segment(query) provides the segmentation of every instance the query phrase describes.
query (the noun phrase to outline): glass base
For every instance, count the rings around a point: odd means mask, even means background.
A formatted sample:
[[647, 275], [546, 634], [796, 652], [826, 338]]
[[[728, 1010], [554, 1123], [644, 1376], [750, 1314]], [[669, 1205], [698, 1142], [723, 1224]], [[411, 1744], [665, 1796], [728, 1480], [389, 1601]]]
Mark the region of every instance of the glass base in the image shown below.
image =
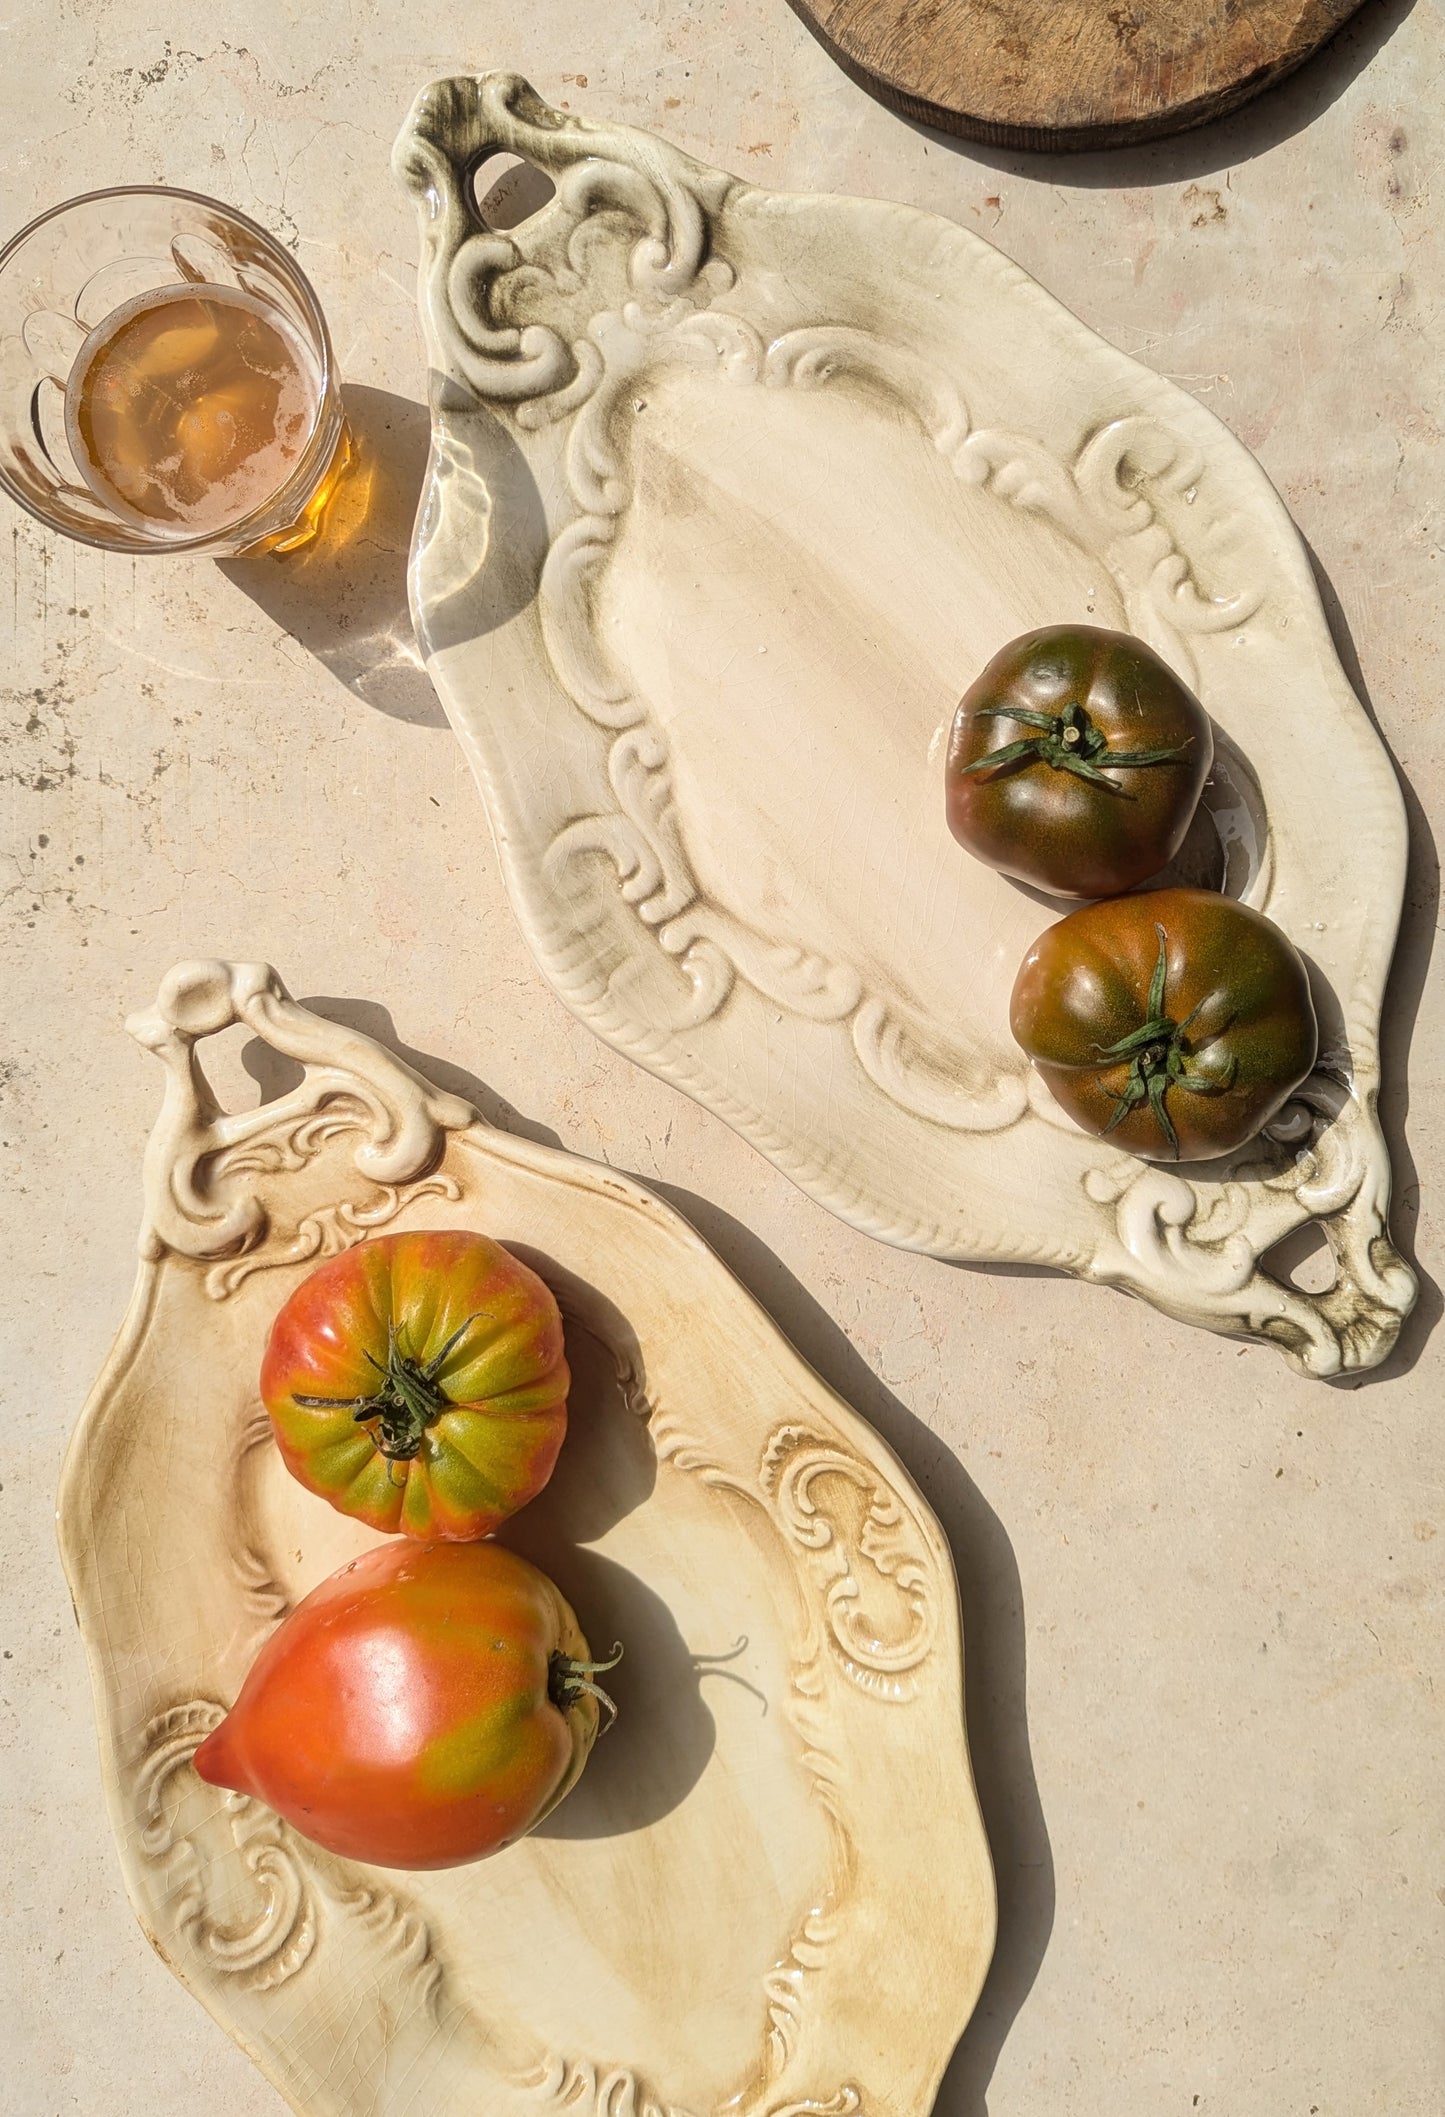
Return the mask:
[[329, 461], [299, 518], [290, 526], [272, 532], [236, 555], [245, 557], [267, 554], [282, 555], [310, 544], [318, 534], [330, 503], [352, 464], [355, 454], [349, 426], [343, 416], [336, 446]]

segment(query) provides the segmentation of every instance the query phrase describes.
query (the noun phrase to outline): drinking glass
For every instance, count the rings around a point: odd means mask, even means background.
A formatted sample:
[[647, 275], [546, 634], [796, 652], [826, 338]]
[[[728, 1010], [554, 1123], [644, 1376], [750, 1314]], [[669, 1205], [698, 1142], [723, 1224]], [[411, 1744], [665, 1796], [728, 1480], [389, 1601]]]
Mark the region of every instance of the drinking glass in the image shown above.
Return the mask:
[[316, 295], [292, 256], [257, 224], [222, 202], [183, 190], [149, 186], [95, 191], [59, 205], [33, 221], [0, 250], [0, 486], [42, 523], [90, 545], [131, 553], [184, 552], [218, 557], [290, 549], [311, 539], [351, 450], [326, 322]]

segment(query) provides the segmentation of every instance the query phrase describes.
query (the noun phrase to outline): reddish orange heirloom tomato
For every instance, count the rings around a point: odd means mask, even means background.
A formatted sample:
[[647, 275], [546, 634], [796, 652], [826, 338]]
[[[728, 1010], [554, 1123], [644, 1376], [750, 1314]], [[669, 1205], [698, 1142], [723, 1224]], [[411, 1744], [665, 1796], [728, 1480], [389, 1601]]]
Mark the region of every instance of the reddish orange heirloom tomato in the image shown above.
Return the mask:
[[590, 1676], [616, 1662], [594, 1663], [572, 1610], [548, 1577], [507, 1548], [488, 1541], [461, 1545], [387, 1544], [344, 1566], [303, 1599], [261, 1649], [230, 1712], [194, 1753], [195, 1769], [202, 1779], [264, 1801], [307, 1837], [333, 1853], [386, 1866], [427, 1869], [459, 1865], [498, 1850], [531, 1831], [577, 1782], [599, 1730], [599, 1701], [614, 1709]]
[[262, 1365], [261, 1390], [284, 1461], [298, 1480], [340, 1510], [376, 1528], [422, 1539], [470, 1540], [485, 1535], [543, 1489], [565, 1436], [568, 1374], [559, 1309], [544, 1282], [498, 1243], [467, 1231], [401, 1233], [366, 1241], [324, 1263], [294, 1290], [275, 1320]]

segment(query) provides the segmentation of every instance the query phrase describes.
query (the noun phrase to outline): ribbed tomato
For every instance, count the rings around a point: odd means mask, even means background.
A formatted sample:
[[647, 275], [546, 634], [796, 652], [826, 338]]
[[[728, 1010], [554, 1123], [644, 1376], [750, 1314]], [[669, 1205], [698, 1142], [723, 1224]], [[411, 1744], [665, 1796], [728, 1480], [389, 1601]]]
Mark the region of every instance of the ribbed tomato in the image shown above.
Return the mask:
[[1264, 915], [1234, 900], [1201, 889], [1177, 888], [1121, 897], [1080, 909], [1046, 930], [1029, 949], [1014, 985], [1010, 1014], [1012, 1031], [1057, 1100], [1088, 1132], [1110, 1136], [1144, 1159], [1207, 1159], [1226, 1153], [1256, 1135], [1308, 1075], [1317, 1055], [1317, 1025], [1306, 966], [1286, 934]]
[[1055, 894], [1093, 899], [1118, 894], [1157, 874], [1180, 850], [1213, 760], [1212, 724], [1200, 703], [1148, 644], [1130, 635], [1083, 625], [1056, 625], [1025, 634], [1000, 650], [966, 692], [955, 715], [946, 762], [947, 821], [955, 838], [994, 869]]
[[400, 1233], [363, 1242], [322, 1264], [294, 1290], [275, 1320], [262, 1366], [261, 1390], [283, 1458], [294, 1476], [341, 1511], [377, 1528], [423, 1539], [469, 1540], [487, 1534], [546, 1485], [565, 1434], [568, 1374], [559, 1309], [544, 1281], [492, 1239], [467, 1231]]
[[261, 1649], [229, 1714], [194, 1754], [200, 1777], [266, 1802], [305, 1836], [334, 1853], [387, 1866], [426, 1869], [462, 1864], [503, 1848], [531, 1830], [577, 1782], [598, 1732], [600, 1691], [590, 1680], [595, 1664], [570, 1606], [546, 1575], [503, 1546], [489, 1541], [462, 1545], [387, 1544], [346, 1565], [303, 1599]]

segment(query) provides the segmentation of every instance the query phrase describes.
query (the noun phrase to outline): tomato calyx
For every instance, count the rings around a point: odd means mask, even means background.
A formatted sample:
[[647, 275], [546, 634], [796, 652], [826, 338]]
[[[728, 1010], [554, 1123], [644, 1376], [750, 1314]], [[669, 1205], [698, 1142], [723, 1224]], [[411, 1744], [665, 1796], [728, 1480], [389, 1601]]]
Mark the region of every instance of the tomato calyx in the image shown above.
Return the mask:
[[619, 1716], [616, 1704], [603, 1688], [590, 1680], [591, 1676], [614, 1668], [623, 1656], [622, 1642], [615, 1642], [609, 1659], [601, 1661], [583, 1661], [559, 1652], [552, 1653], [548, 1666], [548, 1699], [559, 1712], [567, 1713], [581, 1695], [591, 1695], [606, 1707], [609, 1716], [603, 1731], [608, 1731]]
[[294, 1402], [308, 1408], [349, 1408], [356, 1423], [376, 1427], [373, 1437], [378, 1453], [390, 1461], [409, 1461], [420, 1453], [427, 1429], [453, 1401], [436, 1383], [440, 1370], [477, 1318], [476, 1313], [465, 1320], [430, 1361], [423, 1364], [401, 1349], [396, 1325], [388, 1324], [387, 1358], [384, 1364], [366, 1349], [365, 1358], [381, 1378], [379, 1388], [370, 1395], [348, 1398], [295, 1395]]
[[1234, 1083], [1237, 1062], [1231, 1054], [1224, 1068], [1210, 1072], [1191, 1063], [1196, 1053], [1185, 1035], [1205, 1004], [1203, 1000], [1178, 1024], [1165, 1010], [1167, 974], [1167, 939], [1164, 927], [1156, 922], [1159, 952], [1148, 995], [1146, 1020], [1139, 1028], [1109, 1046], [1094, 1046], [1101, 1061], [1129, 1061], [1127, 1080], [1103, 1136], [1110, 1134], [1135, 1109], [1146, 1102], [1177, 1160], [1180, 1144], [1164, 1099], [1172, 1086], [1197, 1095], [1222, 1093]]
[[1010, 742], [961, 768], [961, 776], [1000, 768], [1025, 760], [1042, 762], [1057, 770], [1062, 770], [1128, 800], [1135, 797], [1099, 767], [1142, 767], [1177, 762], [1186, 754], [1188, 744], [1138, 751], [1110, 750], [1107, 738], [1080, 703], [1072, 701], [1057, 715], [1011, 705], [979, 707], [976, 718], [1005, 719], [1037, 729], [1039, 733]]

